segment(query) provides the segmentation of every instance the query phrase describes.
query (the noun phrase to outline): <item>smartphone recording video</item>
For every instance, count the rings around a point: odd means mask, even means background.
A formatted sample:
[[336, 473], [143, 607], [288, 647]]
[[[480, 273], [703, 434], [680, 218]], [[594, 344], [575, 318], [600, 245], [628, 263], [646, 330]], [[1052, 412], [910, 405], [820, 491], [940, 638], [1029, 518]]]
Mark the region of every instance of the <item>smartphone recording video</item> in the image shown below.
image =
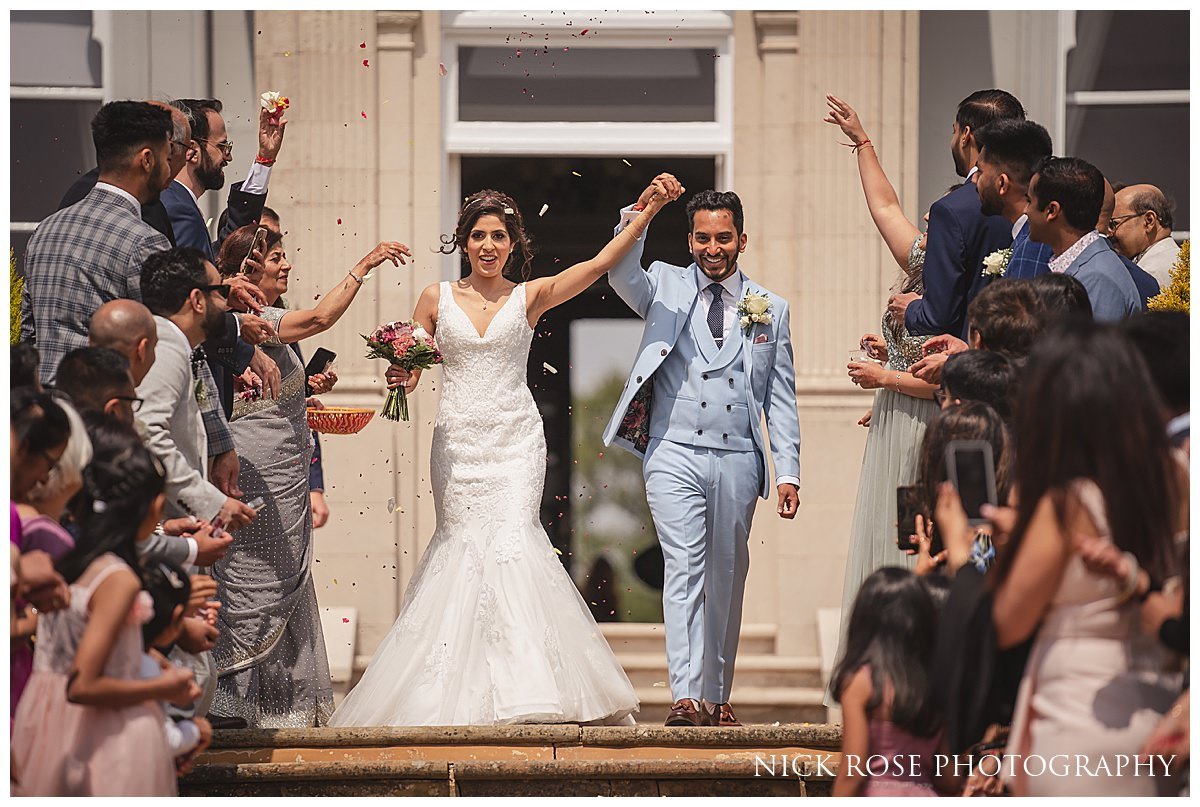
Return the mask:
[[997, 505], [993, 456], [990, 443], [979, 440], [956, 440], [949, 443], [946, 450], [946, 466], [948, 479], [956, 488], [970, 524], [976, 526], [987, 523], [981, 512], [983, 504]]
[[913, 537], [916, 532], [916, 525], [915, 518], [921, 511], [920, 487], [916, 486], [898, 486], [896, 490], [897, 498], [897, 546], [902, 551], [916, 550], [918, 547]]

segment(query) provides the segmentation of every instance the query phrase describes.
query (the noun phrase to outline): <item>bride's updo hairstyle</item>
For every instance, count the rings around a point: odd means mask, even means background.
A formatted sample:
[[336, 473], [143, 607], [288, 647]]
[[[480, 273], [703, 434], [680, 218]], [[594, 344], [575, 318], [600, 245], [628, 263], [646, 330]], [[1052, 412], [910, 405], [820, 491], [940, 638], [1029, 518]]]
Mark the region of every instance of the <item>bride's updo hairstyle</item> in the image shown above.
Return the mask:
[[515, 201], [508, 195], [496, 190], [484, 189], [468, 197], [461, 210], [453, 233], [442, 235], [439, 251], [445, 254], [452, 254], [456, 249], [460, 252], [463, 268], [469, 268], [466, 248], [469, 236], [477, 220], [484, 215], [495, 215], [503, 222], [512, 243], [512, 249], [502, 272], [512, 279], [523, 281], [529, 278], [532, 259], [535, 253], [531, 240], [525, 230], [523, 217]]
[[[242, 227], [231, 233], [223, 242], [217, 256], [216, 267], [222, 277], [230, 277], [238, 273], [244, 260], [248, 254], [258, 226], [251, 224]], [[272, 249], [282, 241], [282, 235], [267, 228], [260, 248], [264, 257]]]

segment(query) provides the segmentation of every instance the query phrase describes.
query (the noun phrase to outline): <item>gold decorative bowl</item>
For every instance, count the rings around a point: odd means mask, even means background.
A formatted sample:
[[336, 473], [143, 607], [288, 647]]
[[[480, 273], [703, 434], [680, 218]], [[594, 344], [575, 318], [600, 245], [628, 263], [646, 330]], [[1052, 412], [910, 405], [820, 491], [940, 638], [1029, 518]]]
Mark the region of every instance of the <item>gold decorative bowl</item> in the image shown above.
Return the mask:
[[307, 408], [307, 420], [309, 427], [313, 430], [323, 434], [353, 434], [362, 430], [370, 421], [375, 413], [375, 409], [356, 407], [342, 407], [332, 406], [321, 409]]

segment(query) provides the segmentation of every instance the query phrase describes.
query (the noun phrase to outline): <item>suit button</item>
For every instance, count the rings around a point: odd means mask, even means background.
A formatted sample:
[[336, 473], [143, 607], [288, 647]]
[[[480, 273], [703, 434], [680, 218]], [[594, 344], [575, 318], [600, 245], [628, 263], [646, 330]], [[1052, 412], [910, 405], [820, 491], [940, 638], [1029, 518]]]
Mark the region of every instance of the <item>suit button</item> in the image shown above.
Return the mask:
[[701, 435], [703, 434], [703, 430], [701, 429], [699, 429], [696, 431], [697, 435]]
[[705, 402], [701, 402], [701, 408], [705, 408], [707, 407], [707, 403]]
[[640, 384], [643, 380], [643, 377], [639, 376], [636, 378], [636, 382]]
[[731, 405], [727, 405], [726, 408], [727, 412], [731, 412], [732, 408], [732, 406]]
[[722, 439], [726, 440], [728, 439], [728, 435], [729, 434], [726, 433], [722, 434]]
[[708, 380], [708, 375], [709, 374], [706, 373], [702, 374], [702, 380]]
[[668, 349], [663, 349], [660, 351], [660, 355], [665, 357], [668, 353]]
[[729, 386], [732, 387], [734, 386], [734, 381], [731, 377], [730, 379], [728, 379]]

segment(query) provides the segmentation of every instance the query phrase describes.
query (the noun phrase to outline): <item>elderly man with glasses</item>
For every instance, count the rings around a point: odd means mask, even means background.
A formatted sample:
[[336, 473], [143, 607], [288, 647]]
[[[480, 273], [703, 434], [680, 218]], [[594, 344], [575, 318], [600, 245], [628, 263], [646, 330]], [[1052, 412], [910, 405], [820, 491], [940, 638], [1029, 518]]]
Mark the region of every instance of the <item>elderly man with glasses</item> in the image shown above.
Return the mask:
[[1150, 274], [1164, 288], [1170, 284], [1170, 272], [1181, 250], [1172, 236], [1174, 203], [1157, 187], [1147, 184], [1126, 186], [1116, 193], [1115, 206], [1108, 234], [1115, 250]]

